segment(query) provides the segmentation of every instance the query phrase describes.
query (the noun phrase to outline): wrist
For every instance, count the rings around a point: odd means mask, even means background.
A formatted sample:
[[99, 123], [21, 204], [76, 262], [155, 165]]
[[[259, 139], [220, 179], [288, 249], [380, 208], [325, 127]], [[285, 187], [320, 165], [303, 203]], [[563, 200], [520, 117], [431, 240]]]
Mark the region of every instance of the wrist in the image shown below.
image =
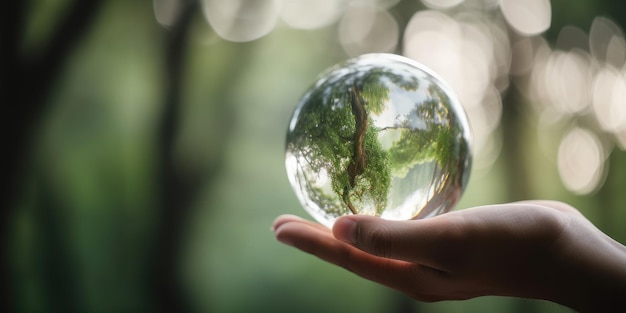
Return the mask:
[[626, 247], [607, 236], [585, 220], [585, 228], [576, 227], [568, 229], [577, 233], [572, 236], [572, 241], [564, 241], [555, 265], [557, 276], [552, 285], [551, 300], [563, 304], [580, 312], [626, 312]]

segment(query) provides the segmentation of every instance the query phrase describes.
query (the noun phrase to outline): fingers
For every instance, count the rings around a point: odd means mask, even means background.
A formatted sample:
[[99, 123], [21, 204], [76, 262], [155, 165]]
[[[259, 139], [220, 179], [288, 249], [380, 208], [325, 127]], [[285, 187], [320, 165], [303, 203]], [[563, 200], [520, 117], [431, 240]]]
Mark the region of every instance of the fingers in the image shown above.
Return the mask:
[[350, 215], [338, 219], [334, 224], [333, 233], [336, 238], [352, 245], [368, 253], [381, 257], [407, 261], [422, 264], [440, 270], [447, 270], [444, 261], [453, 258], [455, 247], [460, 243], [457, 239], [463, 237], [459, 232], [459, 228], [454, 225], [455, 217], [439, 218], [433, 218], [424, 220], [402, 221], [390, 221], [375, 217], [362, 215]]
[[278, 241], [295, 247], [305, 252], [315, 255], [321, 259], [344, 268], [362, 277], [410, 294], [414, 297], [424, 300], [433, 299], [432, 292], [440, 288], [444, 283], [442, 279], [442, 273], [437, 270], [418, 264], [393, 259], [389, 259], [369, 254], [346, 243], [335, 239], [330, 230], [318, 224], [299, 218], [291, 216], [281, 216], [276, 220], [274, 230]]
[[367, 260], [372, 264], [380, 262], [379, 258], [370, 255], [334, 238], [330, 230], [316, 223], [295, 217], [289, 216], [284, 217], [280, 217], [275, 224], [274, 232], [278, 241], [295, 247], [303, 251], [317, 256], [324, 260], [351, 270], [355, 259]]
[[298, 216], [287, 214], [280, 216], [276, 218], [272, 226], [272, 231], [274, 231], [278, 228], [283, 224], [289, 222], [301, 222], [323, 230], [328, 230], [328, 228], [320, 224], [311, 222], [302, 218]]
[[315, 246], [327, 244], [334, 239], [329, 229], [319, 224], [291, 215], [284, 215], [277, 218], [272, 226], [277, 240], [283, 243], [300, 249], [306, 252], [315, 254]]

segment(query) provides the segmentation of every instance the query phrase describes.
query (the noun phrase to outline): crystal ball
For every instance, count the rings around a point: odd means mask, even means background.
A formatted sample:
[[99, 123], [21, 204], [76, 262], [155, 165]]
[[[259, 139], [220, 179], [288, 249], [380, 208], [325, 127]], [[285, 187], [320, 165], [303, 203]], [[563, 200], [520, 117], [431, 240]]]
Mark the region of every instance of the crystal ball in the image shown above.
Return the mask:
[[458, 202], [467, 183], [471, 166], [470, 142], [471, 138], [467, 117], [456, 95], [437, 75], [423, 65], [404, 57], [390, 54], [368, 54], [345, 61], [325, 71], [317, 82], [306, 92], [297, 106], [289, 123], [286, 139], [286, 169], [290, 183], [305, 210], [318, 222], [330, 228], [338, 217], [349, 214], [367, 214], [395, 220], [403, 220], [424, 218], [447, 212]]

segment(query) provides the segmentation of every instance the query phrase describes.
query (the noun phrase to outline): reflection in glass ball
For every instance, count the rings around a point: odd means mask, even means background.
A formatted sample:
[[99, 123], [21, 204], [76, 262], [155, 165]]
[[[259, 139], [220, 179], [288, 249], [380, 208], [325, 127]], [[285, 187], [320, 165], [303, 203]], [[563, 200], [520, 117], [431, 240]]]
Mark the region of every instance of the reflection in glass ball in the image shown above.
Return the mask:
[[337, 217], [349, 214], [369, 214], [388, 219], [403, 220], [429, 217], [449, 211], [459, 199], [468, 180], [471, 164], [469, 127], [465, 113], [457, 98], [443, 82], [425, 67], [404, 57], [388, 54], [367, 54], [330, 68], [304, 96], [296, 108], [288, 128], [286, 147], [286, 164], [289, 180], [305, 210], [319, 222], [330, 228]]

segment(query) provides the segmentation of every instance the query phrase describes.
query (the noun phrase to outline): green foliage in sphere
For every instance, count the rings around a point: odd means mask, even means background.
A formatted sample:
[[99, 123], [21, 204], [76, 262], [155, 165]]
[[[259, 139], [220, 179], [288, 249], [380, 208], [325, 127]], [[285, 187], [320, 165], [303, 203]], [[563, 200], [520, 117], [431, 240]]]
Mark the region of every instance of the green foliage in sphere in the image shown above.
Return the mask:
[[469, 149], [469, 134], [464, 113], [457, 101], [449, 97], [435, 77], [400, 57], [387, 55], [367, 55], [331, 69], [306, 93], [296, 110], [290, 124], [287, 137], [287, 168], [290, 180], [305, 209], [323, 224], [330, 225], [335, 218], [347, 214], [368, 214], [392, 218], [415, 218], [427, 210], [438, 213], [448, 210], [458, 199], [466, 181], [470, 162]]

